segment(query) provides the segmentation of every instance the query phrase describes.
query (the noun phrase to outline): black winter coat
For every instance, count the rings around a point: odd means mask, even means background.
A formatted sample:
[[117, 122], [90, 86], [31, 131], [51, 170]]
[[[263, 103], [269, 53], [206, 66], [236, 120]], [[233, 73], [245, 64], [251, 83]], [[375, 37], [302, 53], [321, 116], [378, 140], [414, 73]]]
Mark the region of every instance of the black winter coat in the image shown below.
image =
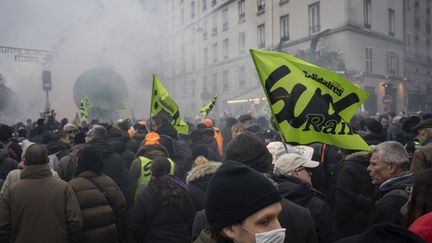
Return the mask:
[[114, 149], [116, 153], [118, 153], [122, 158], [125, 163], [126, 168], [128, 171], [130, 167], [132, 162], [135, 158], [135, 154], [127, 148], [127, 145], [128, 141], [124, 138], [110, 138], [108, 142]]
[[221, 161], [221, 159], [218, 151], [218, 147], [216, 141], [213, 136], [214, 132], [210, 129], [206, 131], [198, 129], [193, 131], [190, 136], [191, 140], [191, 144], [190, 146], [191, 150], [195, 150], [193, 149], [198, 146], [203, 146], [207, 148], [208, 155], [207, 159], [211, 161]]
[[277, 179], [279, 190], [283, 197], [309, 210], [314, 221], [318, 242], [323, 243], [330, 243], [339, 239], [339, 232], [332, 212], [327, 203], [317, 196], [319, 193], [305, 183], [294, 177], [281, 177]]
[[383, 142], [386, 141], [386, 136], [388, 136], [384, 133], [378, 134], [371, 133], [369, 133], [365, 135], [364, 134], [363, 138], [365, 142], [369, 145], [378, 145], [378, 144]]
[[[5, 150], [1, 149], [3, 150], [0, 150], [0, 179], [5, 180], [9, 172], [13, 170], [18, 168], [18, 164], [15, 160], [8, 157]], [[0, 188], [1, 190], [1, 186]]]
[[209, 162], [202, 165], [200, 165], [192, 169], [188, 174], [186, 181], [189, 187], [189, 193], [191, 196], [193, 202], [197, 211], [204, 209], [204, 204], [205, 194], [207, 190], [208, 185], [213, 175], [219, 167], [220, 167], [221, 163]]
[[401, 125], [393, 123], [389, 126], [388, 130], [387, 140], [395, 141], [399, 142], [404, 145], [405, 144], [407, 143], [408, 139], [405, 135], [403, 130], [402, 129]]
[[103, 141], [93, 141], [90, 143], [96, 145], [99, 150], [101, 151], [102, 155], [103, 164], [102, 173], [110, 177], [119, 187], [123, 194], [125, 198], [128, 198], [128, 173], [125, 164], [126, 164], [123, 160], [121, 156], [117, 153], [115, 151], [110, 145]]
[[365, 208], [363, 204], [357, 202], [356, 198], [348, 196], [346, 192], [348, 192], [355, 196], [359, 196], [372, 201], [374, 193], [374, 188], [367, 170], [371, 153], [362, 151], [348, 155], [345, 159], [341, 161], [341, 166], [337, 180], [337, 188], [335, 195], [335, 207], [334, 211], [336, 220], [338, 224], [341, 235], [345, 237], [358, 234], [362, 232], [367, 228], [370, 211]]
[[[156, 132], [160, 135], [164, 135], [173, 138], [171, 139], [176, 139], [178, 138], [178, 134], [176, 129], [171, 125], [169, 124], [164, 124], [166, 125], [161, 125], [157, 130]], [[160, 144], [164, 146], [167, 150], [170, 156], [174, 153], [173, 152], [172, 141], [167, 138], [163, 136], [161, 136], [160, 139]]]
[[59, 160], [65, 156], [69, 154], [70, 146], [67, 144], [63, 142], [54, 140], [49, 143], [48, 142], [47, 149], [49, 155], [54, 154], [56, 154], [56, 156], [58, 159]]
[[178, 243], [191, 243], [191, 238], [192, 226], [196, 212], [191, 199], [187, 193], [183, 191], [183, 196], [182, 209], [172, 209], [162, 206], [161, 203], [160, 194], [154, 189], [152, 185], [149, 185], [140, 192], [134, 206], [131, 222], [131, 228], [134, 238], [140, 242], [163, 243], [167, 242]]
[[390, 223], [399, 225], [403, 227], [405, 223], [403, 215], [401, 213], [401, 209], [407, 201], [409, 196], [405, 189], [413, 185], [413, 177], [411, 173], [407, 171], [402, 173], [398, 176], [394, 178], [388, 180], [380, 185], [378, 193], [378, 200], [375, 201], [375, 208], [370, 218], [369, 224], [372, 225], [380, 223]]

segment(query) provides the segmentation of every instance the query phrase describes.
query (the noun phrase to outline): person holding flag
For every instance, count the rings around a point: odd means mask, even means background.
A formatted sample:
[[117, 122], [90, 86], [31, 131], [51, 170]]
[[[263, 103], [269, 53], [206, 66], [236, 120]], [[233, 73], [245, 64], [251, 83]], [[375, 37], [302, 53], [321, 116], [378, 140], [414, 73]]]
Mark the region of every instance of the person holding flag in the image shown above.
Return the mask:
[[180, 119], [180, 115], [179, 108], [175, 101], [171, 97], [166, 89], [157, 77], [156, 75], [153, 75], [152, 96], [151, 101], [151, 105], [150, 114], [152, 118], [162, 112], [165, 112], [171, 120], [171, 123], [177, 131], [179, 133], [185, 135], [189, 135], [189, 127], [186, 122], [185, 122]]
[[189, 128], [188, 124], [180, 119], [180, 115], [179, 108], [175, 101], [171, 97], [166, 89], [155, 74], [153, 77], [153, 82], [151, 104], [151, 126], [152, 130], [160, 135], [160, 144], [164, 146], [168, 151], [170, 158], [179, 166], [180, 176], [187, 172], [189, 166], [187, 164], [190, 159], [192, 153], [189, 147], [189, 143], [177, 135], [189, 136]]
[[292, 142], [300, 144], [309, 144], [315, 142], [329, 143], [345, 149], [370, 150], [369, 146], [359, 135], [354, 133], [349, 124], [351, 118], [368, 97], [368, 93], [352, 84], [336, 73], [283, 53], [251, 49], [250, 52], [272, 112], [276, 119], [278, 127], [283, 135], [286, 142]]

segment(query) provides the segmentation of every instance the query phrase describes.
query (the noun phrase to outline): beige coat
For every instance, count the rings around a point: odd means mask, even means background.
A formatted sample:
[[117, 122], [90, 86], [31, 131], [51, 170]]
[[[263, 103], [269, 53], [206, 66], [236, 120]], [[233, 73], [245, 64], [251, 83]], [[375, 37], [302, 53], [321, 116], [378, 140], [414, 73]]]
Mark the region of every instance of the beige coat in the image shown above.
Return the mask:
[[41, 165], [28, 166], [21, 173], [21, 180], [10, 187], [8, 191], [0, 200], [0, 242], [23, 243], [69, 243], [78, 242], [81, 232], [82, 222], [79, 204], [71, 187], [65, 182], [58, 179], [53, 176], [47, 164]]

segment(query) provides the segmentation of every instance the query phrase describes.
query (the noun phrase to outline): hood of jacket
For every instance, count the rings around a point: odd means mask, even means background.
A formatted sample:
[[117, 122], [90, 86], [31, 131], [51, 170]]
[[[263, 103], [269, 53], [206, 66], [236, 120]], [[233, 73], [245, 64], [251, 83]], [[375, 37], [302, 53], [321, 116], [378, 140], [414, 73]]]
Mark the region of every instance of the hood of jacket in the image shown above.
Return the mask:
[[168, 124], [164, 124], [159, 127], [156, 132], [160, 135], [165, 135], [170, 137], [176, 139], [178, 135], [177, 132], [177, 131], [172, 125]]
[[216, 171], [222, 164], [218, 162], [207, 162], [207, 163], [197, 166], [190, 171], [187, 176], [186, 181], [188, 184], [199, 179], [207, 176], [210, 175], [212, 176]]
[[63, 142], [59, 141], [51, 141], [47, 146], [47, 148], [48, 154], [52, 154], [65, 150], [69, 149], [69, 145]]
[[368, 151], [360, 151], [348, 155], [343, 159], [342, 163], [345, 161], [351, 161], [363, 163], [365, 164], [369, 164], [370, 158], [372, 154], [372, 152]]
[[105, 158], [114, 153], [115, 153], [115, 151], [113, 147], [105, 141], [99, 140], [93, 140], [88, 144], [95, 145], [96, 145], [99, 150], [102, 154], [102, 157]]
[[408, 187], [413, 185], [413, 177], [412, 173], [408, 171], [404, 171], [397, 176], [387, 180], [381, 184], [379, 188], [381, 192], [383, 195], [393, 190], [404, 190]]
[[108, 144], [112, 146], [112, 147], [115, 151], [116, 152], [120, 154], [124, 152], [127, 148], [127, 143], [124, 138], [120, 137], [114, 137], [116, 138], [111, 138], [108, 140]]
[[142, 156], [152, 159], [158, 156], [169, 157], [168, 152], [165, 147], [161, 146], [163, 145], [159, 145], [155, 144], [157, 145], [146, 145], [139, 150], [137, 154], [137, 156]]
[[286, 176], [288, 177], [280, 177], [277, 179], [279, 191], [283, 197], [299, 205], [304, 205], [314, 196], [313, 192], [306, 183], [302, 182], [301, 180], [291, 176]]

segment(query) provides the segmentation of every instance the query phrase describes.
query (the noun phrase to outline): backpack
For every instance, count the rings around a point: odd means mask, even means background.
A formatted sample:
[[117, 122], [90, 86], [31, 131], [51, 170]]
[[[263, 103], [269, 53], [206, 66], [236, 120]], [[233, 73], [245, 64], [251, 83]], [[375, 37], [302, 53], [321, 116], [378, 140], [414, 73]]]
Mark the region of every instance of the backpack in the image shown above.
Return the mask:
[[170, 141], [170, 143], [172, 147], [172, 151], [170, 155], [170, 158], [177, 162], [177, 160], [185, 160], [190, 157], [190, 156], [192, 153], [188, 143], [185, 140], [181, 139], [175, 139], [169, 136], [165, 135], [160, 135], [160, 137], [163, 137]]
[[187, 167], [186, 163], [190, 160], [192, 153], [192, 152], [189, 146], [188, 142], [182, 139], [175, 139], [169, 136], [165, 135], [160, 135], [160, 137], [163, 137], [167, 139], [170, 143], [171, 144], [172, 150], [169, 156], [177, 165], [178, 166], [178, 170], [181, 176], [183, 176], [187, 171]]

